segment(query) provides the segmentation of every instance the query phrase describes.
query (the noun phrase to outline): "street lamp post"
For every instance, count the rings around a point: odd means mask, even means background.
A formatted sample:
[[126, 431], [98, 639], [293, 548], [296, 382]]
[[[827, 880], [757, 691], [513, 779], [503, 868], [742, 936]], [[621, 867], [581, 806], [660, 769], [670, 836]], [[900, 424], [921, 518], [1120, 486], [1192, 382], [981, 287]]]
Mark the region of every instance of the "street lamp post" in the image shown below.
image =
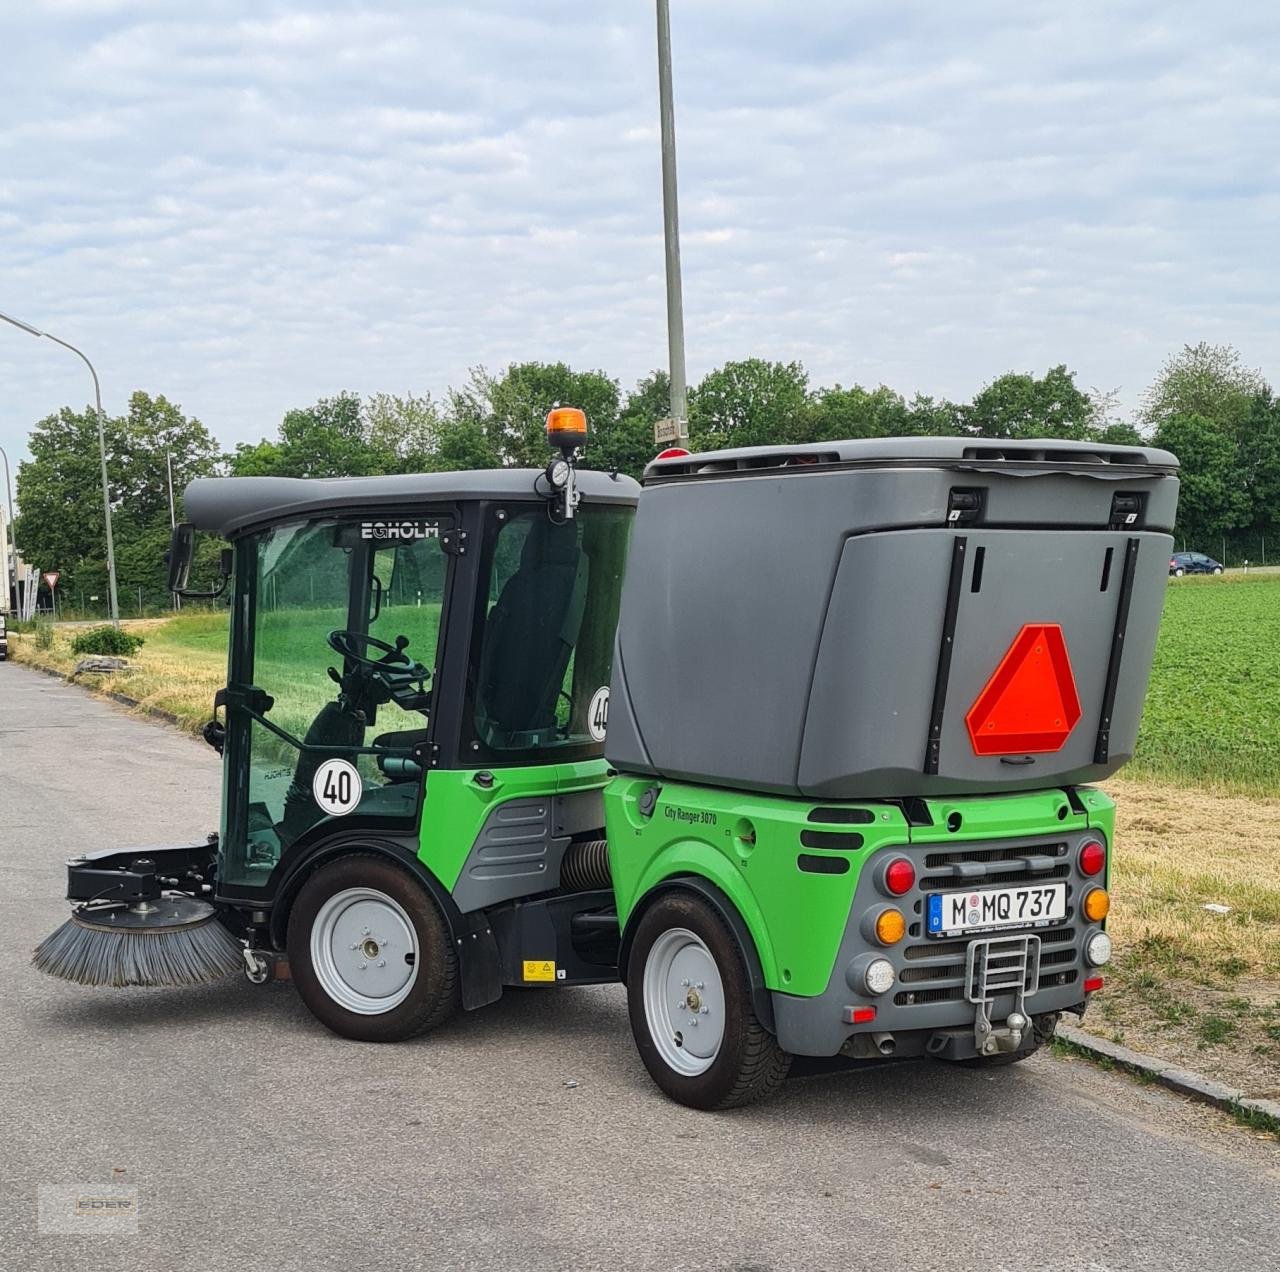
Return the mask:
[[[17, 610], [18, 564], [18, 551], [14, 526], [14, 509], [9, 461], [4, 448], [0, 446], [0, 457], [4, 462], [5, 470], [8, 517], [6, 529], [7, 544], [0, 566], [4, 570], [6, 607]], [[9, 564], [8, 555], [11, 550], [14, 562], [13, 583], [9, 583]]]
[[107, 465], [104, 420], [99, 381], [96, 371], [89, 359], [80, 349], [57, 337], [0, 311], [0, 319], [38, 338], [46, 338], [72, 352], [82, 360], [90, 372], [94, 386], [98, 431], [107, 556], [110, 614], [112, 625], [119, 627], [119, 621], [111, 510]]
[[670, 0], [656, 0], [665, 257], [670, 393], [670, 410], [679, 432], [675, 445], [688, 449], [689, 442], [678, 211], [674, 111], [670, 34]]

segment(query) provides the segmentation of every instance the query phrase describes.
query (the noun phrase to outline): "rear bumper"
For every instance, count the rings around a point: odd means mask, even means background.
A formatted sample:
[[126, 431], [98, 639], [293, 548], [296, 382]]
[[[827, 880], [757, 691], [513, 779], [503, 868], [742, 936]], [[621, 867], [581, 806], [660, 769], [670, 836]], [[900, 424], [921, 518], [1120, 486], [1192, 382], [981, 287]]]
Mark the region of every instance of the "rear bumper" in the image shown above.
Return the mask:
[[[1085, 977], [1094, 974], [1083, 956], [1086, 943], [1103, 925], [1087, 921], [1079, 910], [1085, 892], [1103, 880], [1084, 876], [1078, 868], [1079, 846], [1087, 839], [1103, 838], [1096, 829], [1014, 839], [921, 844], [883, 849], [864, 864], [838, 953], [824, 993], [809, 998], [773, 991], [772, 1003], [779, 1045], [793, 1054], [817, 1056], [844, 1054], [935, 1054], [957, 1059], [982, 1053], [983, 1040], [993, 1035], [1001, 1050], [1017, 1050], [1030, 1043], [1030, 1028], [1019, 1041], [1001, 1031], [1012, 1012], [1030, 1019], [1086, 1009]], [[1008, 928], [955, 937], [928, 937], [923, 928], [928, 894], [1005, 882], [1064, 882], [1067, 890], [1067, 915], [1047, 926]], [[879, 889], [877, 859], [907, 856], [916, 867], [917, 883], [906, 895], [893, 899]], [[979, 975], [981, 945], [1022, 946], [1020, 974], [1004, 980]], [[868, 916], [889, 904], [903, 911], [908, 933], [898, 944], [885, 948], [868, 939]], [[894, 985], [877, 996], [867, 992], [862, 974], [870, 957], [888, 959], [894, 970]], [[877, 1050], [858, 1042], [875, 1038]]]

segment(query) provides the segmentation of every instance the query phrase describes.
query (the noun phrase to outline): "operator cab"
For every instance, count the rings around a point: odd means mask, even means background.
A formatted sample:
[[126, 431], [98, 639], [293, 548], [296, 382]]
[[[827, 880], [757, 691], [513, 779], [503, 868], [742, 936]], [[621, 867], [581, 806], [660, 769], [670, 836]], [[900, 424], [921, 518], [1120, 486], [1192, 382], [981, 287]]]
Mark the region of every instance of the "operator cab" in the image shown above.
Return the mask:
[[432, 769], [473, 768], [482, 784], [495, 769], [602, 758], [613, 636], [637, 487], [631, 480], [592, 472], [572, 473], [572, 492], [557, 491], [541, 471], [500, 471], [343, 479], [219, 478], [193, 481], [184, 498], [190, 522], [176, 531], [170, 560], [175, 583], [185, 590], [197, 529], [231, 540], [222, 565], [232, 592], [228, 683], [215, 699], [226, 718], [207, 727], [206, 738], [224, 754], [224, 810], [217, 893], [230, 901], [269, 900], [293, 862], [334, 838], [363, 834], [418, 844], [426, 778]]

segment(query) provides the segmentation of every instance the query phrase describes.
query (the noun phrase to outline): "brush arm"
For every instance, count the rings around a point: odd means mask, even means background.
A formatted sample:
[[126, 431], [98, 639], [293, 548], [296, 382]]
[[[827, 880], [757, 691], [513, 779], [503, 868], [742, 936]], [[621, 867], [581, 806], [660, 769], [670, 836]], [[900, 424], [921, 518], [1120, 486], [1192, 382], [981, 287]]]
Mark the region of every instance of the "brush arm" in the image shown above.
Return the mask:
[[207, 895], [212, 889], [216, 864], [217, 836], [201, 845], [172, 847], [152, 846], [121, 850], [106, 850], [84, 855], [67, 861], [68, 881], [67, 899], [75, 902], [131, 903], [158, 900], [163, 890], [180, 891], [195, 896]]

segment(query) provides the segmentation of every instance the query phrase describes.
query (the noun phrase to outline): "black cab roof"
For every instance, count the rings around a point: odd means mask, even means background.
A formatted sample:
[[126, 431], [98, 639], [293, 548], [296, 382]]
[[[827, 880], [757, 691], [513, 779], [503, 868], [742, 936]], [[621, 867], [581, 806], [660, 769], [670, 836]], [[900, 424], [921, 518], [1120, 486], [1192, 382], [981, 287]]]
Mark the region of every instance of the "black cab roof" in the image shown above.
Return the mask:
[[[186, 488], [183, 498], [186, 517], [198, 530], [229, 538], [258, 527], [307, 516], [406, 508], [417, 504], [477, 500], [534, 500], [548, 494], [541, 469], [495, 469], [454, 472], [337, 478], [242, 477], [196, 478]], [[580, 469], [576, 478], [583, 503], [635, 506], [641, 487], [630, 477]]]

